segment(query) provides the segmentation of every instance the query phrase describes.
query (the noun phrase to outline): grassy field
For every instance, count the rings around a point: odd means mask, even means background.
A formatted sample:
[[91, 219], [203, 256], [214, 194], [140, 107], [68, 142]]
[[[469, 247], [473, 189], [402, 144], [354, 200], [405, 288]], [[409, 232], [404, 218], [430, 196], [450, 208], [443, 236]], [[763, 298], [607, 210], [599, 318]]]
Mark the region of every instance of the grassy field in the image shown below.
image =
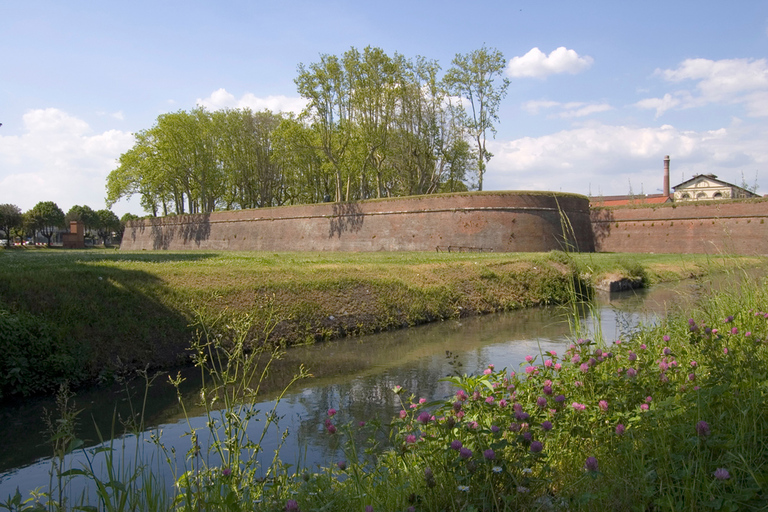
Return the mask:
[[536, 254], [416, 253], [122, 252], [111, 250], [10, 249], [0, 251], [0, 343], [4, 356], [0, 361], [0, 397], [21, 396], [53, 390], [62, 379], [77, 383], [112, 380], [118, 374], [147, 366], [169, 366], [188, 362], [190, 345], [198, 320], [212, 325], [248, 314], [251, 324], [250, 343], [296, 344], [403, 327], [436, 320], [568, 301], [571, 284], [588, 285], [609, 274], [633, 277], [648, 283], [677, 279], [763, 263], [759, 258], [718, 257], [699, 255], [589, 254], [572, 255], [558, 252]]

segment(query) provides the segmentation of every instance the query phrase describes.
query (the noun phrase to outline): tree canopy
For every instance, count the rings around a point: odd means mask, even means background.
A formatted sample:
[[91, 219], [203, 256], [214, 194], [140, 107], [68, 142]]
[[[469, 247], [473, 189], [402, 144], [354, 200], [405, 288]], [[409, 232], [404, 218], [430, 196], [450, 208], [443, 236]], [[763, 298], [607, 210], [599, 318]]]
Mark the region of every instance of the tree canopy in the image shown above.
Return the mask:
[[25, 223], [30, 230], [35, 231], [47, 239], [47, 245], [50, 246], [51, 242], [51, 238], [58, 228], [63, 228], [65, 225], [65, 214], [54, 202], [50, 201], [37, 203], [33, 208], [24, 214], [25, 218]]
[[[477, 173], [482, 188], [482, 173], [490, 156], [485, 147], [485, 133], [497, 119], [498, 104], [507, 87], [494, 85], [504, 59], [498, 51], [484, 48], [468, 56], [466, 66], [457, 58], [443, 81], [438, 63], [424, 58], [408, 59], [400, 54], [388, 55], [380, 48], [368, 47], [361, 51], [352, 48], [340, 56], [322, 54], [318, 62], [299, 65], [295, 84], [300, 95], [307, 101], [305, 110], [298, 116], [245, 109], [210, 111], [202, 108], [159, 115], [154, 126], [136, 133], [134, 147], [120, 156], [118, 167], [110, 173], [107, 182], [108, 207], [123, 197], [139, 195], [142, 207], [153, 216], [321, 202], [325, 200], [348, 201], [372, 198], [467, 190], [467, 177]], [[469, 115], [457, 95], [480, 100]]]
[[505, 96], [510, 81], [501, 76], [506, 63], [501, 51], [484, 47], [465, 55], [457, 54], [452, 62], [453, 66], [448, 72], [445, 78], [446, 83], [452, 93], [463, 98], [469, 105], [469, 112], [464, 111], [462, 118], [464, 127], [475, 143], [478, 179], [478, 189], [482, 190], [483, 180], [486, 164], [493, 155], [486, 150], [486, 135], [489, 130], [495, 135], [495, 122], [498, 122], [498, 110], [500, 102]]
[[6, 240], [7, 246], [11, 245], [12, 230], [22, 227], [23, 219], [22, 212], [18, 206], [11, 204], [0, 204], [0, 232], [1, 230]]

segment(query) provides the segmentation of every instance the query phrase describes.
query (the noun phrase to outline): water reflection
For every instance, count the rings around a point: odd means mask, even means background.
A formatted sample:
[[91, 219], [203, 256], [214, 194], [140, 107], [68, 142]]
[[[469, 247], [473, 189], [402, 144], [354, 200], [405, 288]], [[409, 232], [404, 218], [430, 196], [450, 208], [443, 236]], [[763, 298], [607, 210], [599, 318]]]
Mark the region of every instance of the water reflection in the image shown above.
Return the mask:
[[[276, 408], [280, 427], [268, 432], [262, 447], [267, 463], [280, 442], [282, 430], [288, 429], [290, 436], [280, 452], [283, 462], [311, 467], [333, 464], [341, 456], [323, 427], [327, 409], [339, 409], [338, 422], [356, 424], [378, 418], [385, 423], [399, 411], [400, 404], [391, 389], [398, 384], [416, 396], [430, 400], [444, 398], [453, 392], [441, 378], [454, 373], [477, 373], [492, 363], [498, 368], [517, 369], [527, 355], [552, 350], [562, 353], [569, 336], [568, 310], [552, 307], [447, 321], [413, 329], [290, 349], [273, 367], [269, 378], [262, 388], [260, 410], [266, 412], [276, 406], [274, 400], [303, 362], [316, 377], [298, 383]], [[29, 463], [47, 454], [42, 434], [23, 446], [24, 432], [42, 432], [42, 407], [53, 408], [52, 400], [40, 400], [0, 411], [0, 435], [20, 442], [15, 446], [5, 443], [0, 454], [0, 501], [19, 488], [25, 497], [30, 489], [47, 485], [50, 463], [45, 460]], [[597, 319], [607, 341], [628, 336], [639, 321], [651, 321], [673, 304], [680, 304], [680, 287], [658, 286], [651, 290], [600, 296], [596, 310], [583, 309], [579, 321], [594, 326]], [[145, 417], [169, 448], [175, 446], [178, 464], [184, 465], [184, 455], [189, 448], [189, 437], [182, 437], [189, 429], [173, 389], [162, 376], [150, 389]], [[97, 424], [102, 432], [110, 432], [114, 410], [124, 416], [129, 414], [131, 402], [127, 397], [133, 394], [133, 408], [139, 407], [143, 388], [135, 383], [131, 386], [82, 393], [75, 399], [83, 411], [81, 418], [82, 437], [92, 441], [97, 438], [91, 425]], [[186, 370], [183, 399], [192, 418], [190, 426], [204, 430], [206, 418], [200, 416], [203, 411], [192, 406], [197, 400], [200, 380], [196, 370]], [[252, 425], [251, 439], [258, 439], [263, 422]], [[128, 437], [127, 453], [131, 454], [136, 444]], [[142, 451], [155, 449], [146, 443], [138, 443]], [[79, 459], [73, 458], [69, 463], [77, 465]]]

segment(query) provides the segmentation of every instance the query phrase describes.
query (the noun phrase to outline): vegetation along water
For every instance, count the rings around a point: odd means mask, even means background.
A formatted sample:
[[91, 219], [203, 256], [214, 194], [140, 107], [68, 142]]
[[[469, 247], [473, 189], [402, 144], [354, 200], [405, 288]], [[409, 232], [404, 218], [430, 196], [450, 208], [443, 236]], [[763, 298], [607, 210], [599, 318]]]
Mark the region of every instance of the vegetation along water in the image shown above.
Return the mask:
[[[54, 493], [71, 478], [91, 478], [99, 492], [93, 506], [118, 509], [295, 510], [487, 510], [609, 508], [665, 509], [683, 505], [697, 511], [704, 502], [717, 508], [764, 504], [763, 417], [759, 406], [765, 393], [765, 299], [761, 287], [743, 286], [741, 294], [722, 292], [687, 318], [674, 318], [622, 340], [606, 340], [592, 335], [576, 339], [566, 354], [533, 353], [523, 369], [488, 367], [485, 373], [454, 378], [457, 395], [445, 403], [425, 403], [396, 386], [392, 392], [403, 408], [390, 429], [395, 450], [371, 448], [364, 453], [346, 439], [365, 437], [384, 425], [344, 424], [331, 409], [322, 425], [331, 441], [348, 450], [344, 460], [320, 473], [295, 472], [276, 456], [271, 465], [255, 458], [261, 447], [246, 434], [263, 369], [256, 359], [270, 361], [268, 340], [290, 340], [289, 332], [314, 333], [311, 338], [294, 337], [292, 342], [338, 335], [351, 324], [328, 324], [329, 331], [301, 330], [295, 316], [285, 323], [286, 297], [319, 297], [322, 291], [334, 299], [314, 302], [322, 319], [353, 314], [343, 292], [377, 291], [376, 304], [398, 292], [399, 301], [382, 308], [389, 323], [357, 324], [360, 331], [540, 303], [568, 301], [577, 285], [610, 271], [647, 279], [707, 272], [713, 266], [738, 264], [738, 260], [649, 256], [641, 263], [631, 255], [355, 255], [116, 255], [84, 254], [57, 262], [49, 275], [71, 283], [90, 276], [87, 286], [73, 288], [85, 297], [102, 282], [120, 291], [117, 296], [178, 311], [179, 325], [198, 315], [199, 337], [192, 355], [208, 377], [201, 398], [218, 433], [208, 449], [197, 444], [198, 427], [190, 427], [190, 452], [177, 472], [177, 485], [171, 494], [152, 478], [151, 466], [139, 463], [130, 470], [98, 476], [90, 465], [75, 471], [55, 470], [49, 490], [32, 497], [10, 496], [4, 507], [14, 510], [40, 502], [55, 510], [65, 497]], [[8, 322], [45, 318], [53, 341], [73, 325], [56, 325], [30, 306], [44, 294], [32, 287], [30, 292], [1, 295], [24, 298], [3, 305]], [[41, 252], [7, 259], [33, 286], [49, 253]], [[58, 456], [77, 446], [75, 434], [64, 428], [74, 416], [62, 398], [63, 421], [53, 421]], [[73, 305], [57, 305], [54, 284], [48, 305], [59, 314], [72, 314]], [[201, 449], [217, 451], [219, 464], [206, 467], [199, 455]], [[264, 269], [268, 264], [288, 285], [279, 288]], [[117, 451], [92, 454], [116, 465]], [[19, 293], [18, 281], [8, 278], [2, 286]], [[254, 299], [253, 283], [261, 283], [262, 303]], [[465, 276], [458, 289], [449, 287], [455, 276]], [[189, 265], [191, 258], [218, 265]], [[250, 288], [252, 308], [242, 308]], [[158, 439], [156, 464], [160, 462], [163, 445]], [[63, 266], [77, 271], [67, 279]], [[112, 333], [120, 334], [119, 321], [112, 325]], [[322, 310], [322, 305], [334, 304], [334, 311]], [[153, 269], [143, 277], [139, 266]], [[726, 419], [736, 409], [740, 416]]]

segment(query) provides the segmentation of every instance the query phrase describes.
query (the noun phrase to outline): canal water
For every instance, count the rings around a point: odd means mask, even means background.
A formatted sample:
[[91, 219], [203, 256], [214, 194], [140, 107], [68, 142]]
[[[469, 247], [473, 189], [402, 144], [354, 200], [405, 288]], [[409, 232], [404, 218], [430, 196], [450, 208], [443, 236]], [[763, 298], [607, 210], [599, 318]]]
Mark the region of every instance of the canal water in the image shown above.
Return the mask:
[[[265, 413], [274, 410], [279, 422], [267, 431], [262, 442], [264, 465], [268, 465], [277, 449], [283, 462], [310, 469], [334, 464], [343, 457], [335, 438], [326, 433], [323, 424], [330, 408], [337, 409], [336, 424], [370, 422], [377, 418], [384, 423], [397, 414], [401, 406], [391, 388], [402, 385], [407, 394], [430, 400], [445, 398], [454, 392], [441, 378], [458, 373], [479, 373], [490, 364], [516, 371], [526, 356], [554, 350], [561, 354], [571, 339], [568, 309], [562, 307], [545, 307], [441, 322], [410, 329], [289, 349], [273, 367], [261, 390], [260, 421], [252, 421], [249, 437], [259, 440]], [[141, 379], [107, 389], [80, 392], [73, 398], [78, 411], [78, 433], [88, 447], [97, 446], [101, 436], [121, 431], [121, 421], [144, 408], [145, 432], [138, 437], [126, 435], [114, 441], [114, 456], [132, 460], [137, 456], [170, 484], [173, 480], [168, 464], [151, 439], [159, 437], [168, 452], [175, 451], [174, 464], [183, 468], [192, 429], [200, 429], [202, 452], [214, 466], [218, 462], [206, 453], [206, 415], [196, 405], [201, 381], [197, 370], [188, 369], [183, 372], [182, 408], [174, 388], [168, 382], [169, 375], [157, 375], [144, 401], [144, 387]], [[0, 410], [0, 503], [19, 488], [25, 498], [32, 489], [48, 487], [51, 462], [44, 417], [47, 411], [55, 417], [55, 402], [51, 399], [39, 399]], [[579, 312], [579, 322], [593, 331], [600, 329], [606, 342], [628, 337], [640, 322], [653, 322], [696, 292], [698, 284], [687, 282], [628, 292], [598, 295], [594, 306]], [[302, 362], [314, 376], [296, 383], [278, 402], [276, 398]], [[88, 449], [77, 451], [66, 459], [66, 466], [78, 468], [88, 463]], [[98, 469], [105, 455], [91, 455]]]

